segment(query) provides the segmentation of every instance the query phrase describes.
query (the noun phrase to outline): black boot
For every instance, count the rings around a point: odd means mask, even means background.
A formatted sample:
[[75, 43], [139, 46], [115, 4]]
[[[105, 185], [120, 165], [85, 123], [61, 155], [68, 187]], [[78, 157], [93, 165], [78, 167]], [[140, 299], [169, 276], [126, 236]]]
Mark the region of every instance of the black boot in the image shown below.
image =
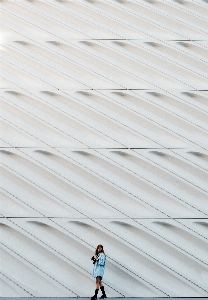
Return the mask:
[[91, 297], [91, 300], [96, 300], [97, 298], [98, 293], [99, 289], [96, 289], [95, 291], [95, 295]]
[[101, 299], [107, 298], [104, 288], [104, 286], [101, 287], [102, 295], [100, 298]]

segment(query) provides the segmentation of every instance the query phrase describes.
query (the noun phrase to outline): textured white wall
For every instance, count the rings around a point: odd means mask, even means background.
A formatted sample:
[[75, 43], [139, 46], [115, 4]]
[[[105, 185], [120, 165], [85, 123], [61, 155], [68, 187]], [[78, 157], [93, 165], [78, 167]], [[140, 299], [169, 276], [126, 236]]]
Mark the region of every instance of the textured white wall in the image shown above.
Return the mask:
[[103, 243], [107, 256], [107, 264], [104, 281], [108, 297], [132, 296], [163, 297], [197, 297], [208, 296], [208, 220], [208, 99], [208, 51], [207, 47], [208, 31], [208, 5], [206, 0], [39, 0], [1, 0], [2, 20], [1, 142], [0, 149], [2, 166], [1, 171], [1, 271], [0, 288], [2, 297], [23, 296], [90, 297], [94, 290], [94, 280], [91, 276], [92, 266], [90, 259], [96, 245]]

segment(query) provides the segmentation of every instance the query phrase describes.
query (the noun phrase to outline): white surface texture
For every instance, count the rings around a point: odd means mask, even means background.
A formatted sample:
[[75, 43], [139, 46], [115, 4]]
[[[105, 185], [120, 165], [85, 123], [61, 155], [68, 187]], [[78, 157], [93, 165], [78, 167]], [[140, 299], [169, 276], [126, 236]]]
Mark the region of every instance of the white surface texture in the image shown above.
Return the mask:
[[1, 239], [0, 258], [0, 297], [89, 297], [93, 295], [96, 281], [91, 276], [93, 264], [90, 259], [97, 244], [103, 244], [107, 257], [107, 263], [103, 283], [108, 297], [208, 297], [208, 98], [208, 0], [0, 0], [1, 8], [1, 135], [0, 139], [1, 173], [0, 235]]

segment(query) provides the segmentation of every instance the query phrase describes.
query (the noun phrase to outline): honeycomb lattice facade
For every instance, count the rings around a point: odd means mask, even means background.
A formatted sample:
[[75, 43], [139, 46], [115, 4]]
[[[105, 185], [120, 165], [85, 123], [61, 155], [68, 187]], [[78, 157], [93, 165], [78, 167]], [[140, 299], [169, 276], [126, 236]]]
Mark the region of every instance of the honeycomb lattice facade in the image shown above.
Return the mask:
[[92, 266], [90, 259], [96, 245], [102, 242], [107, 255], [107, 263], [104, 281], [107, 297], [189, 297], [208, 297], [208, 149], [208, 4], [206, 0], [16, 0], [1, 0], [2, 31], [1, 132], [1, 252], [1, 283], [0, 288], [2, 297], [67, 297], [90, 297], [94, 290], [94, 280], [91, 276]]

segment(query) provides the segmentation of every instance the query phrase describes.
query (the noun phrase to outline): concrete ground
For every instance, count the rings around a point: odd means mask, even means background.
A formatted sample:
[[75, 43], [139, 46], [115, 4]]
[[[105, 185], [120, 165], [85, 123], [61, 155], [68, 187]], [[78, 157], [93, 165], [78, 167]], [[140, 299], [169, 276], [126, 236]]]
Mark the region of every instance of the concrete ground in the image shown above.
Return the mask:
[[[138, 300], [136, 299], [143, 300], [154, 300], [152, 299], [158, 300], [167, 299], [182, 300], [186, 299], [189, 300], [204, 299], [208, 299], [208, 297], [148, 297], [122, 297], [124, 298], [117, 297], [113, 298], [109, 298], [109, 299], [114, 300], [114, 299], [116, 300], [125, 298], [125, 300]], [[24, 300], [32, 298], [43, 300], [56, 300], [60, 298], [62, 300], [69, 300], [73, 299], [73, 300], [78, 298], [81, 300], [88, 300], [91, 298], [77, 297], [47, 297], [49, 298], [43, 297], [1, 297], [1, 300]]]

